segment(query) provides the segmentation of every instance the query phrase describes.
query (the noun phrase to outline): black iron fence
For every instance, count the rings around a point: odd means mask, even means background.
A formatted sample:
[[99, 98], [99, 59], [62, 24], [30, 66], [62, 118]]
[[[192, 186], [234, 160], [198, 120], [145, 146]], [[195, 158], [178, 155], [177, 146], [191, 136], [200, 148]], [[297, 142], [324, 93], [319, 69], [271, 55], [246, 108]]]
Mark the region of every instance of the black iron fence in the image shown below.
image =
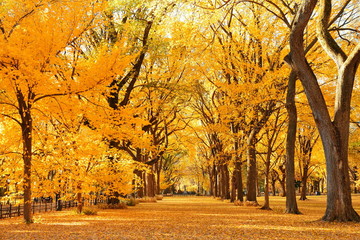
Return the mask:
[[[76, 201], [59, 201], [58, 204], [56, 202], [50, 201], [51, 202], [45, 201], [46, 202], [38, 201], [34, 201], [32, 204], [32, 209], [33, 213], [45, 212], [52, 211], [58, 209], [64, 209], [74, 207], [78, 206]], [[24, 214], [24, 205], [22, 204], [14, 204], [8, 203], [10, 204], [4, 204], [0, 203], [0, 219], [21, 216]], [[61, 204], [61, 206], [57, 205]]]

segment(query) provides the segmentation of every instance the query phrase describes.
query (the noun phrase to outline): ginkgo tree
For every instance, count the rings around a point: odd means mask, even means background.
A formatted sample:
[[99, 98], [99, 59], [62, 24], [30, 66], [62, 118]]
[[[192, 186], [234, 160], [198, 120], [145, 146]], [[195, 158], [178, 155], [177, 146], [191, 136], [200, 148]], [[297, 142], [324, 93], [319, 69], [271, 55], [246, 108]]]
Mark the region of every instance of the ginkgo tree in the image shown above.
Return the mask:
[[[201, 60], [205, 62], [201, 70], [205, 78], [217, 88], [216, 93], [210, 101], [216, 100], [222, 120], [221, 124], [232, 126], [233, 136], [244, 135], [247, 142], [241, 144], [247, 145], [247, 200], [256, 202], [257, 189], [256, 185], [257, 179], [256, 150], [257, 136], [277, 107], [281, 94], [283, 94], [285, 81], [283, 64], [279, 60], [284, 54], [286, 34], [282, 35], [272, 26], [277, 24], [277, 18], [270, 24], [262, 24], [267, 15], [261, 12], [257, 5], [249, 4], [243, 7], [235, 2], [227, 2], [217, 7], [209, 4], [199, 5], [205, 10], [212, 9], [209, 27], [210, 34], [205, 35], [210, 43], [208, 47], [209, 58]], [[277, 41], [273, 41], [274, 35], [278, 36]]]
[[[1, 87], [1, 115], [17, 122], [20, 128], [23, 148], [22, 152], [24, 167], [23, 181], [24, 195], [24, 218], [26, 222], [32, 222], [31, 209], [31, 178], [33, 151], [34, 125], [41, 121], [40, 117], [42, 108], [48, 99], [87, 91], [108, 81], [114, 71], [122, 71], [121, 61], [116, 61], [117, 54], [105, 50], [95, 57], [83, 58], [79, 53], [83, 51], [82, 41], [88, 31], [96, 26], [101, 22], [100, 13], [104, 7], [103, 3], [95, 1], [41, 1], [37, 2], [25, 1], [4, 1], [2, 5], [0, 29], [1, 29], [0, 71]], [[104, 59], [105, 55], [108, 57], [105, 64]]]
[[[319, 0], [318, 17], [315, 22], [317, 29], [317, 36], [323, 49], [334, 62], [337, 68], [337, 74], [336, 93], [334, 109], [334, 117], [331, 116], [322, 91], [319, 86], [318, 79], [307, 60], [304, 49], [304, 34], [305, 28], [312, 24], [311, 17], [318, 2], [317, 0], [309, 0], [302, 3], [297, 13], [290, 37], [290, 53], [286, 59], [297, 74], [303, 85], [317, 126], [320, 134], [323, 145], [326, 158], [327, 176], [327, 207], [323, 220], [330, 221], [360, 221], [360, 217], [353, 208], [351, 198], [348, 157], [349, 128], [350, 120], [351, 97], [356, 73], [360, 60], [360, 45], [358, 42], [358, 36], [349, 34], [346, 39], [349, 44], [345, 45], [339, 42], [345, 38], [341, 37], [332, 36], [328, 29], [329, 22], [332, 14], [332, 5], [334, 2], [330, 0]], [[355, 2], [348, 8], [354, 8], [358, 7]], [[355, 24], [354, 29], [358, 28]]]

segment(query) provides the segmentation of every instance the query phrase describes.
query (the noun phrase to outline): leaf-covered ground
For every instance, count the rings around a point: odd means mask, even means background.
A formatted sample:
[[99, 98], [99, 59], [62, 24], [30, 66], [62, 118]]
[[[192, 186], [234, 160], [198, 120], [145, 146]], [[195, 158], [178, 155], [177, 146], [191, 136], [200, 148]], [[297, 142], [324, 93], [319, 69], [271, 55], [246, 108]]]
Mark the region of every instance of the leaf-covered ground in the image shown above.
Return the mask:
[[[324, 213], [325, 205], [325, 196], [310, 196], [308, 201], [298, 201], [302, 215], [295, 215], [283, 214], [285, 198], [275, 197], [270, 198], [273, 211], [260, 210], [256, 207], [238, 206], [208, 197], [167, 197], [156, 203], [142, 203], [134, 207], [122, 210], [99, 210], [98, 215], [92, 216], [78, 215], [73, 211], [52, 212], [35, 215], [36, 223], [30, 225], [22, 224], [22, 218], [0, 219], [0, 239], [27, 239], [80, 239], [84, 240], [93, 239], [204, 239], [326, 239], [360, 239], [360, 223], [329, 223], [318, 221]], [[360, 213], [360, 194], [353, 197], [355, 209]], [[262, 198], [259, 198], [259, 203], [262, 204]]]

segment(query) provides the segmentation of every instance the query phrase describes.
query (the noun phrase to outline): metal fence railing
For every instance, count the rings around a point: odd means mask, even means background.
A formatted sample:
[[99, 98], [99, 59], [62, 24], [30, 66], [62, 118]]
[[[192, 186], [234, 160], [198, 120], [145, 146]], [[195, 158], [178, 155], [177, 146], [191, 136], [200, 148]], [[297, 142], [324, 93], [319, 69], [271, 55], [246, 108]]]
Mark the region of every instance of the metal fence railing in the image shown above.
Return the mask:
[[[24, 213], [24, 205], [22, 204], [1, 204], [0, 202], [0, 219], [7, 218], [15, 217], [18, 216], [22, 216]], [[35, 200], [32, 204], [32, 212], [35, 213], [52, 211], [57, 209], [57, 205], [56, 202], [35, 202]], [[78, 206], [76, 201], [61, 201], [61, 208], [64, 209], [74, 207]]]

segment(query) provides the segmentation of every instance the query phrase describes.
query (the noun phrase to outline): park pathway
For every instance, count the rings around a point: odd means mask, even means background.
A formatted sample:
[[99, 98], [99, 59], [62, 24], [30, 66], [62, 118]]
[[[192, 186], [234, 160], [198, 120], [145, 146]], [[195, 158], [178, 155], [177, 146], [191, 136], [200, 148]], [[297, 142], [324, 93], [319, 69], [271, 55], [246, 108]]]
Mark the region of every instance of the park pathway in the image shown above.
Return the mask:
[[208, 197], [167, 197], [156, 203], [142, 203], [134, 207], [122, 210], [100, 210], [98, 215], [92, 216], [79, 215], [72, 211], [53, 212], [35, 215], [36, 224], [26, 225], [21, 222], [22, 218], [5, 219], [0, 221], [0, 240], [10, 239], [23, 240], [37, 239], [56, 240], [61, 239], [70, 240], [77, 239], [81, 240], [130, 239], [140, 240], [145, 239], [222, 239], [313, 239], [360, 239], [360, 224], [353, 224], [341, 225], [340, 223], [332, 224], [315, 221], [322, 215], [314, 210], [302, 215], [287, 215], [274, 208], [274, 211], [266, 211], [253, 207], [238, 206]]

